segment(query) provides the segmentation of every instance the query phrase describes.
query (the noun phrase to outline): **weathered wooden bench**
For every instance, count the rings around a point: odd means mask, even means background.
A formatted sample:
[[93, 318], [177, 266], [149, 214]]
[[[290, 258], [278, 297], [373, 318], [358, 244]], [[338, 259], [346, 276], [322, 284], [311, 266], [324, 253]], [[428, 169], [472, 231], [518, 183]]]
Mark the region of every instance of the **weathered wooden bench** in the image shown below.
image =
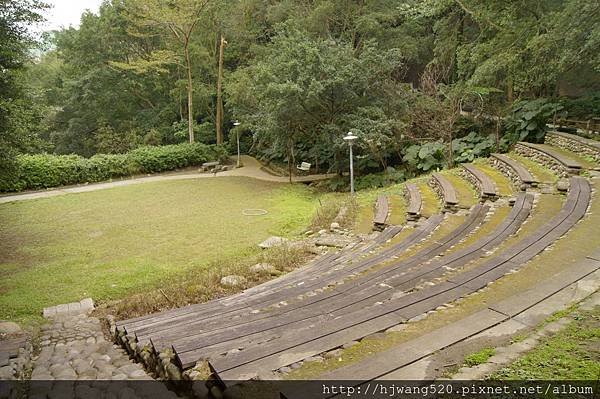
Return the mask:
[[[417, 302], [417, 307], [428, 302], [420, 311], [445, 303], [450, 298], [456, 299], [479, 289], [499, 278], [511, 269], [518, 267], [541, 251], [573, 226], [584, 215], [591, 196], [591, 189], [585, 180], [576, 178], [570, 182], [572, 189], [560, 213], [547, 223], [525, 239], [508, 249], [500, 256], [484, 263], [467, 272], [458, 274], [457, 277], [435, 287], [427, 288], [415, 294], [423, 300]], [[366, 382], [380, 378], [393, 378], [393, 372], [402, 366], [420, 358], [427, 354], [422, 352], [422, 345], [415, 342], [441, 341], [442, 347], [450, 344], [443, 342], [444, 337], [454, 335], [451, 328], [434, 340], [430, 334], [416, 340], [370, 357], [365, 360], [318, 376], [322, 380], [354, 380], [352, 386], [360, 386]], [[506, 318], [510, 316], [503, 313], [485, 310], [484, 313], [478, 312], [464, 320], [471, 321], [456, 323], [458, 334], [472, 326], [477, 328], [474, 332], [498, 324], [498, 316]], [[401, 316], [410, 317], [414, 312], [406, 311], [413, 305], [394, 311], [390, 303], [388, 311]], [[293, 399], [299, 397], [297, 390], [282, 394], [282, 398]], [[535, 247], [530, 246], [532, 242], [540, 243]], [[517, 312], [527, 306], [520, 305]], [[399, 302], [405, 301], [406, 296], [400, 298]], [[596, 264], [590, 270], [597, 270]], [[514, 257], [519, 257], [518, 264]]]
[[554, 131], [547, 132], [545, 142], [552, 145], [580, 154], [588, 156], [595, 160], [596, 162], [600, 162], [600, 142], [573, 134]]
[[[121, 324], [121, 328], [127, 328], [128, 332], [134, 332], [140, 340], [155, 338], [153, 342], [157, 346], [156, 337], [166, 330], [170, 336], [168, 345], [196, 330], [189, 328], [199, 321], [204, 324], [203, 330], [209, 321], [205, 316], [209, 316], [214, 321], [223, 321], [225, 317], [239, 317], [244, 309], [248, 310], [248, 306], [258, 309], [287, 300], [301, 294], [327, 285], [332, 281], [342, 279], [351, 274], [360, 272], [387, 259], [392, 258], [426, 237], [436, 228], [443, 219], [441, 215], [434, 215], [419, 227], [408, 237], [399, 243], [385, 249], [374, 255], [350, 264], [344, 268], [335, 265], [344, 257], [339, 257], [330, 267], [326, 273], [311, 268], [305, 271], [309, 276], [304, 275], [300, 282], [295, 285], [276, 284], [278, 280], [273, 280], [262, 286], [271, 284], [275, 291], [267, 291], [266, 295], [254, 295], [244, 300], [242, 308], [238, 308], [233, 304], [222, 309], [208, 309], [208, 312], [191, 312], [181, 317], [168, 317], [170, 312], [163, 312], [162, 319], [157, 323], [153, 323], [149, 320], [142, 320], [134, 325], [126, 322]], [[391, 226], [377, 238], [385, 241], [387, 232], [389, 238], [401, 230], [396, 226]], [[356, 252], [354, 258], [359, 258], [360, 253]], [[371, 249], [373, 245], [367, 245], [366, 250]]]
[[375, 210], [374, 214], [373, 223], [374, 229], [379, 230], [383, 230], [387, 224], [388, 214], [389, 216], [389, 203], [387, 195], [379, 195], [375, 204]]
[[[464, 238], [464, 235], [482, 222], [489, 208], [477, 205], [467, 221], [444, 239], [437, 240], [433, 246], [423, 250], [409, 260], [393, 262], [387, 268], [366, 274], [360, 280], [348, 282], [333, 291], [341, 290], [343, 294], [337, 295], [332, 299], [321, 305], [321, 313], [314, 316], [318, 319], [323, 317], [330, 321], [326, 324], [317, 323], [325, 329], [311, 329], [293, 338], [287, 334], [295, 335], [293, 331], [301, 331], [302, 325], [288, 325], [283, 336], [279, 330], [279, 337], [269, 335], [261, 349], [248, 348], [238, 354], [223, 358], [216, 356], [211, 362], [217, 371], [223, 367], [228, 368], [227, 363], [240, 361], [242, 363], [260, 361], [256, 356], [262, 357], [259, 352], [272, 353], [282, 349], [279, 345], [285, 345], [290, 339], [302, 341], [303, 348], [300, 352], [308, 350], [313, 354], [321, 352], [321, 347], [317, 345], [311, 349], [310, 345], [323, 334], [327, 335], [328, 329], [334, 330], [343, 326], [337, 326], [334, 322], [340, 314], [350, 311], [356, 312], [362, 309], [378, 309], [366, 305], [374, 296], [382, 291], [389, 290], [389, 286], [380, 283], [382, 278], [386, 278], [396, 273], [421, 264], [424, 260], [431, 259]], [[182, 348], [174, 347], [184, 363], [201, 354], [201, 351], [189, 352], [182, 352]], [[312, 354], [300, 353], [294, 351], [294, 353], [285, 354], [290, 360], [300, 356], [296, 361], [303, 359], [302, 355], [310, 356]], [[272, 365], [282, 360], [274, 356], [270, 360], [267, 369], [272, 370]], [[224, 374], [224, 379], [229, 379], [238, 371], [246, 372], [241, 369], [234, 372]], [[311, 321], [303, 320], [304, 328], [315, 323], [316, 319]], [[240, 345], [245, 346], [240, 341], [230, 342], [234, 346]], [[360, 319], [366, 321], [365, 317], [369, 312], [364, 312]], [[355, 334], [358, 331], [347, 331], [344, 333]], [[241, 367], [246, 370], [243, 365], [239, 364], [231, 368]], [[334, 337], [330, 337], [325, 340], [330, 341]], [[277, 323], [277, 318], [271, 321]], [[226, 362], [225, 366], [220, 362]], [[204, 355], [210, 354], [205, 351]], [[274, 331], [269, 330], [268, 334]], [[356, 330], [361, 331], [360, 327]]]
[[417, 186], [413, 183], [405, 183], [406, 193], [408, 198], [407, 217], [408, 220], [417, 220], [421, 217], [422, 199], [421, 194]]
[[467, 177], [479, 188], [480, 194], [480, 198], [484, 200], [488, 199], [493, 200], [497, 199], [498, 195], [495, 184], [489, 176], [472, 164], [462, 164], [463, 169], [467, 172]]
[[434, 172], [432, 176], [431, 182], [441, 196], [443, 201], [445, 211], [455, 211], [459, 203], [456, 190], [449, 180], [440, 173]]
[[502, 172], [512, 179], [516, 176], [519, 181], [524, 185], [521, 189], [525, 189], [528, 187], [536, 187], [538, 184], [538, 180], [519, 162], [503, 154], [494, 153], [490, 155], [492, 161], [498, 168]]
[[525, 153], [532, 150], [540, 156], [540, 157], [549, 161], [564, 171], [564, 175], [576, 175], [580, 173], [582, 166], [580, 163], [573, 159], [549, 148], [542, 145], [524, 142], [518, 142], [515, 148], [517, 152]]

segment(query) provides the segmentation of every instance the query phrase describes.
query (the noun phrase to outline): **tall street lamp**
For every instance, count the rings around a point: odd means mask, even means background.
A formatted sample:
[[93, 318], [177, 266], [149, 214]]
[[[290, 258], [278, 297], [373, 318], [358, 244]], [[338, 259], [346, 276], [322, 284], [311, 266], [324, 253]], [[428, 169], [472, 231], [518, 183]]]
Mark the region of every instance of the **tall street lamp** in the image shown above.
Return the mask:
[[351, 190], [351, 194], [354, 195], [354, 181], [353, 160], [353, 143], [358, 137], [353, 134], [352, 132], [348, 132], [346, 136], [342, 138], [347, 141], [349, 145], [350, 161], [350, 174]]
[[238, 126], [242, 124], [238, 121], [236, 121], [232, 124], [236, 127], [237, 147], [237, 168], [241, 167], [240, 166], [240, 145], [239, 130]]

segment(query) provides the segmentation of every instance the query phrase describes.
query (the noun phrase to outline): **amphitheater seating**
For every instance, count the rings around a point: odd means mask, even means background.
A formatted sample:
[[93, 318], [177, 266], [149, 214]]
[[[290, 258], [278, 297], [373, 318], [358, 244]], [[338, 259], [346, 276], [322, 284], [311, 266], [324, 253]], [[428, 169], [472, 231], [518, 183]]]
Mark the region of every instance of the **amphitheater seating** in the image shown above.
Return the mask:
[[[174, 353], [174, 361], [182, 370], [192, 367], [200, 361], [207, 361], [214, 378], [225, 388], [250, 379], [268, 376], [270, 372], [404, 322], [479, 290], [507, 273], [518, 269], [564, 234], [583, 217], [591, 198], [591, 187], [585, 178], [571, 176], [568, 194], [561, 211], [545, 224], [494, 256], [488, 255], [519, 230], [533, 209], [534, 195], [523, 192], [517, 195], [511, 210], [495, 228], [462, 248], [455, 247], [485, 223], [490, 207], [487, 203], [474, 205], [457, 227], [434, 234], [448, 217], [460, 217], [438, 214], [421, 221], [406, 237], [395, 243], [388, 242], [409, 227], [388, 226], [389, 202], [384, 194], [377, 198], [374, 225], [383, 230], [373, 240], [363, 241], [342, 251], [325, 254], [305, 267], [230, 297], [119, 322], [116, 327], [119, 339], [135, 356], [135, 349], [128, 343], [135, 342], [137, 348], [146, 347], [155, 356], [167, 349]], [[411, 359], [417, 360], [429, 354], [421, 343], [436, 338], [440, 349], [463, 337], [450, 326], [448, 336], [430, 334], [359, 363], [324, 374], [325, 379], [357, 379], [357, 386], [383, 375], [388, 375]], [[523, 165], [505, 155], [493, 154], [494, 163], [505, 173], [517, 177], [525, 186], [535, 186], [538, 182]], [[472, 164], [465, 164], [466, 177], [478, 186], [482, 200], [498, 198], [496, 186], [489, 176]], [[443, 174], [433, 173], [430, 182], [443, 199], [445, 210], [456, 210], [459, 204], [457, 191]], [[475, 333], [507, 318], [500, 310], [490, 307], [463, 320]], [[423, 202], [416, 184], [406, 183], [408, 220], [419, 220]], [[571, 171], [576, 170], [577, 162], [547, 147], [521, 143]], [[294, 398], [295, 393], [283, 393], [281, 397]], [[519, 307], [513, 303], [511, 312], [516, 312]]]
[[419, 190], [417, 186], [413, 183], [406, 183], [405, 186], [408, 199], [407, 218], [409, 220], [417, 220], [420, 218], [422, 205], [422, 198]]

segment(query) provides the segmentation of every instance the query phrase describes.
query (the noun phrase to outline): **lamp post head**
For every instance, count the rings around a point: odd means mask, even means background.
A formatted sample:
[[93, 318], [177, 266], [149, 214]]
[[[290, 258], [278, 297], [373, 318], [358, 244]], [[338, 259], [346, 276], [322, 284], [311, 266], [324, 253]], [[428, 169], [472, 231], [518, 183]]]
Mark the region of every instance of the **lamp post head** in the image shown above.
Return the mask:
[[348, 132], [346, 136], [342, 138], [346, 141], [351, 145], [353, 142], [355, 140], [359, 137], [355, 135], [351, 132]]
[[237, 127], [238, 126], [242, 124], [238, 121], [234, 121], [233, 124], [233, 125]]

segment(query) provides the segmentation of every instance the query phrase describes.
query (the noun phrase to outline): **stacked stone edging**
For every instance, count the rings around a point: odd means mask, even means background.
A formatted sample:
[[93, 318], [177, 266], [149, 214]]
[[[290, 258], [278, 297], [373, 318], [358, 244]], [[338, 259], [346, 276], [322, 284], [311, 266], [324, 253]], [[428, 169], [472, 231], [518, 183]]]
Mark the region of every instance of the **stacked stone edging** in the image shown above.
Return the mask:
[[540, 164], [552, 170], [556, 174], [561, 177], [569, 177], [569, 170], [562, 164], [556, 160], [552, 157], [542, 152], [530, 147], [517, 143], [514, 148], [516, 153], [525, 157], [533, 159]]
[[568, 136], [568, 135], [557, 132], [548, 132], [544, 141], [548, 144], [571, 151], [575, 153], [587, 155], [592, 158], [596, 162], [600, 162], [600, 143], [598, 147], [587, 144], [583, 141], [577, 140], [577, 138]]
[[519, 177], [517, 173], [507, 164], [499, 159], [492, 156], [489, 159], [489, 160], [493, 166], [506, 176], [507, 176], [514, 186], [518, 188], [522, 191], [525, 191], [529, 186], [528, 184], [523, 182]]

